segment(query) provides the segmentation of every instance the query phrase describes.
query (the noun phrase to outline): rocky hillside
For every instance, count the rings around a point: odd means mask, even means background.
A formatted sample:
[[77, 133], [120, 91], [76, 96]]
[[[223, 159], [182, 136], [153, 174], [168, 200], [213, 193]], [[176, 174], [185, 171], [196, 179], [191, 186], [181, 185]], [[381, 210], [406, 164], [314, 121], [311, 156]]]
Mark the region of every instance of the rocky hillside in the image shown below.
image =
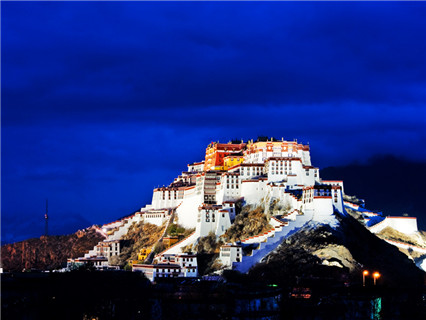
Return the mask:
[[266, 256], [264, 260], [250, 271], [250, 275], [286, 285], [296, 285], [296, 281], [305, 280], [310, 281], [314, 279], [329, 279], [334, 282], [360, 282], [361, 272], [365, 269], [372, 271], [379, 271], [382, 275], [380, 281], [388, 286], [418, 286], [423, 284], [425, 273], [416, 267], [414, 263], [396, 248], [372, 234], [352, 217], [348, 216], [344, 218], [338, 218], [340, 226], [334, 229], [326, 225], [308, 225], [287, 239], [273, 252]]
[[65, 264], [68, 258], [74, 258], [82, 256], [88, 251], [92, 249], [100, 241], [104, 239], [102, 235], [96, 232], [94, 228], [91, 227], [83, 230], [80, 230], [73, 234], [58, 236], [44, 236], [10, 244], [5, 245], [1, 247], [1, 263], [4, 271], [20, 271], [27, 269], [49, 270], [59, 268]]

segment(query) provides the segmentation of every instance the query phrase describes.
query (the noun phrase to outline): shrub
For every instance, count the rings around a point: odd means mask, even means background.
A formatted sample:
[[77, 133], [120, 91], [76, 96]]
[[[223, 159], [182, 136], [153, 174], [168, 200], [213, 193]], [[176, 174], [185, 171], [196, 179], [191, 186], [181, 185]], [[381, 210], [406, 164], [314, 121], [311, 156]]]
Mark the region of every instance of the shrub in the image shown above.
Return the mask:
[[261, 205], [254, 208], [249, 205], [247, 205], [242, 208], [241, 212], [237, 215], [233, 224], [226, 232], [224, 235], [225, 242], [233, 242], [255, 235], [259, 234], [266, 231], [271, 228], [268, 217], [264, 213], [264, 209]]
[[214, 233], [210, 232], [207, 236], [203, 237], [200, 238], [197, 243], [193, 248], [196, 253], [201, 254], [212, 254], [216, 252], [223, 243], [220, 241], [216, 241], [216, 237]]

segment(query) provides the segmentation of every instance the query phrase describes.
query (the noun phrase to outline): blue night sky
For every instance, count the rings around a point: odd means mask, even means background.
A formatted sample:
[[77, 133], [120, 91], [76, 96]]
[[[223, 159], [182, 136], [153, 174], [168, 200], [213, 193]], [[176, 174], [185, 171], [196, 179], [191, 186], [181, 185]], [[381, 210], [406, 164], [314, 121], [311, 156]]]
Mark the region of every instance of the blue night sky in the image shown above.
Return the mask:
[[373, 155], [389, 154], [426, 163], [426, 2], [368, 2], [90, 2], [1, 2], [1, 156], [1, 199], [2, 241], [7, 242], [40, 236], [44, 231], [45, 198], [49, 199], [50, 229], [51, 234], [70, 233], [94, 223], [101, 224], [131, 213], [150, 202], [153, 187], [170, 183], [191, 162], [202, 160], [207, 143], [240, 138], [245, 140], [264, 135], [310, 143], [313, 164], [321, 168], [365, 161]]

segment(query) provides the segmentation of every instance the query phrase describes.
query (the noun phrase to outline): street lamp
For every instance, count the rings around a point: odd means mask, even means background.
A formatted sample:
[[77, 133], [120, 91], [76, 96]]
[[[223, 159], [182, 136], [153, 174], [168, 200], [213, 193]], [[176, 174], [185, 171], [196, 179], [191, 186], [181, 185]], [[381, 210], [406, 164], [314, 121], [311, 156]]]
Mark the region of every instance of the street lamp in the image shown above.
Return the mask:
[[369, 275], [369, 271], [368, 270], [364, 270], [363, 273], [363, 287], [365, 287], [365, 277]]
[[380, 273], [376, 271], [376, 272], [373, 273], [374, 283], [375, 286], [376, 284], [376, 280], [382, 275]]

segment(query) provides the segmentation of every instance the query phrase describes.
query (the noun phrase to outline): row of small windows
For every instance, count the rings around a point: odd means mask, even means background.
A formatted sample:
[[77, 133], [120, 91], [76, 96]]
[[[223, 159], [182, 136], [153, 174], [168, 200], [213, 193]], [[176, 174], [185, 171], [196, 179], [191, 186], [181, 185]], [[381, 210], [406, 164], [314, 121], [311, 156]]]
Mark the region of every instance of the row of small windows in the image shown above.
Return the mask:
[[163, 214], [145, 214], [145, 218], [162, 218], [166, 216]]
[[326, 189], [325, 190], [323, 189], [315, 189], [314, 192], [314, 196], [331, 196], [331, 194], [330, 190]]
[[[224, 251], [231, 251], [231, 248], [227, 247], [222, 247], [221, 250]], [[241, 248], [237, 248], [237, 252], [240, 252], [241, 250]]]
[[192, 262], [193, 260], [193, 258], [182, 258], [182, 261], [188, 261]]
[[280, 175], [284, 174], [286, 175], [290, 174], [291, 176], [292, 172], [288, 172], [287, 170], [283, 171], [276, 171], [276, 174], [275, 171], [271, 171], [271, 173], [272, 175], [277, 174], [282, 174]]
[[281, 168], [286, 168], [286, 170], [288, 166], [289, 170], [290, 169], [292, 168], [291, 161], [290, 164], [287, 166], [287, 162], [286, 161], [284, 167], [281, 162], [281, 164], [277, 164], [275, 165], [273, 161], [271, 164], [271, 168], [275, 168], [276, 166], [277, 170], [279, 168], [283, 169]]
[[262, 171], [261, 169], [256, 167], [257, 168], [254, 168], [250, 171], [248, 167], [245, 171], [244, 167], [242, 170], [242, 175], [251, 176], [251, 175], [255, 175], [257, 176], [263, 173], [263, 169]]

